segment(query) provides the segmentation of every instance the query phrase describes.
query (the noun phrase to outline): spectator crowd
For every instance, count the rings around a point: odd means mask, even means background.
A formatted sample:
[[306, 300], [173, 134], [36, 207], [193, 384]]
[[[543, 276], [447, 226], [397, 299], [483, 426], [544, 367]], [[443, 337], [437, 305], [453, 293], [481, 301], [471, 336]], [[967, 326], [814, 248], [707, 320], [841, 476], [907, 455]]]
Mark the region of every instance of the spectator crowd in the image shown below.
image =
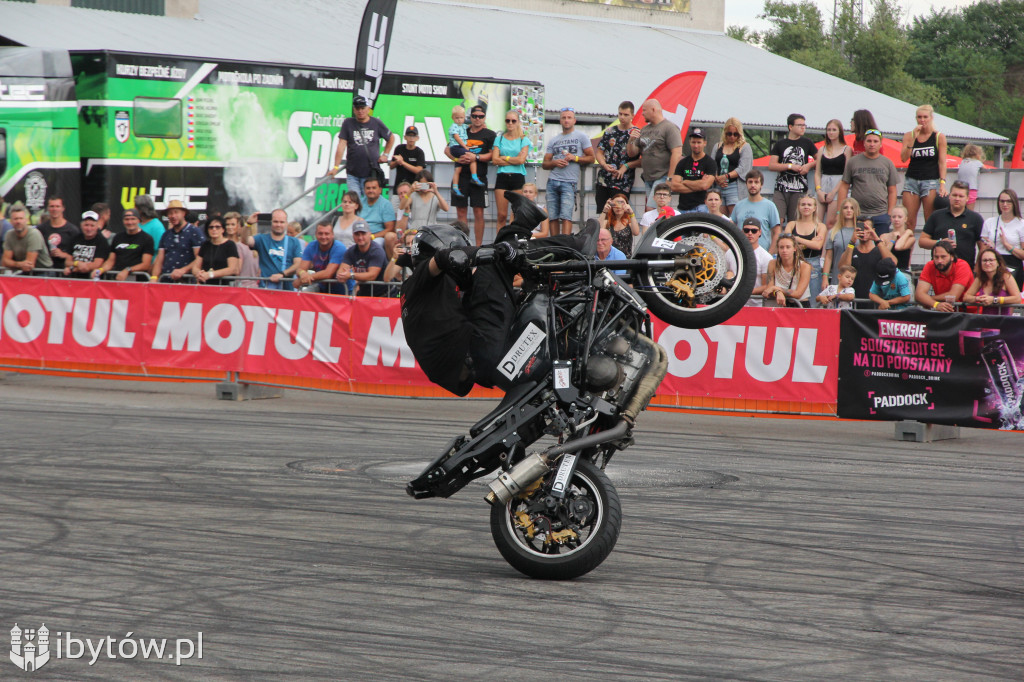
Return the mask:
[[[687, 130], [688, 154], [678, 126], [666, 118], [657, 99], [642, 103], [643, 127], [633, 126], [634, 104], [620, 102], [617, 119], [595, 142], [577, 128], [574, 108], [559, 111], [560, 132], [546, 142], [541, 167], [548, 171], [545, 192], [547, 218], [534, 234], [570, 234], [580, 193], [582, 169], [596, 163], [595, 201], [602, 228], [598, 258], [629, 258], [645, 231], [682, 212], [703, 212], [734, 223], [755, 250], [757, 278], [749, 305], [804, 307], [901, 309], [915, 304], [943, 312], [964, 310], [1007, 315], [1021, 300], [1024, 251], [1024, 223], [1017, 194], [1009, 188], [998, 194], [997, 214], [986, 219], [974, 211], [982, 152], [976, 145], [966, 146], [957, 181], [947, 186], [947, 139], [934, 128], [932, 107], [918, 107], [914, 128], [901, 137], [900, 157], [909, 164], [902, 185], [894, 163], [882, 153], [883, 136], [869, 111], [859, 109], [849, 121], [854, 144], [846, 145], [844, 125], [836, 118], [828, 122], [820, 146], [805, 136], [806, 118], [797, 112], [787, 118], [787, 134], [771, 147], [767, 168], [776, 173], [770, 200], [763, 195], [765, 176], [753, 166], [753, 155], [739, 119], [729, 118], [709, 149], [708, 132], [698, 125]], [[32, 227], [26, 207], [13, 203], [0, 218], [4, 270], [79, 278], [197, 283], [368, 296], [398, 293], [390, 284], [408, 275], [395, 261], [409, 246], [414, 233], [454, 207], [458, 226], [483, 243], [490, 166], [495, 166], [493, 190], [498, 229], [510, 219], [508, 191], [537, 199], [537, 186], [526, 181], [531, 142], [516, 109], [506, 111], [502, 132], [488, 130], [484, 105], [453, 108], [445, 154], [456, 166], [449, 196], [444, 196], [427, 167], [415, 125], [404, 129], [404, 144], [355, 96], [352, 114], [342, 125], [332, 175], [346, 168], [347, 188], [336, 213], [318, 221], [308, 242], [283, 208], [267, 214], [212, 213], [198, 224], [180, 200], [169, 201], [159, 217], [150, 196], [139, 195], [118, 226], [110, 225], [110, 207], [95, 203], [75, 224], [67, 219], [62, 197], [50, 196], [41, 224]], [[931, 257], [916, 279], [910, 267], [914, 248], [928, 249]], [[639, 170], [645, 209], [635, 214], [630, 201]], [[387, 198], [384, 166], [394, 171], [394, 191]], [[918, 212], [925, 223], [917, 230]]]

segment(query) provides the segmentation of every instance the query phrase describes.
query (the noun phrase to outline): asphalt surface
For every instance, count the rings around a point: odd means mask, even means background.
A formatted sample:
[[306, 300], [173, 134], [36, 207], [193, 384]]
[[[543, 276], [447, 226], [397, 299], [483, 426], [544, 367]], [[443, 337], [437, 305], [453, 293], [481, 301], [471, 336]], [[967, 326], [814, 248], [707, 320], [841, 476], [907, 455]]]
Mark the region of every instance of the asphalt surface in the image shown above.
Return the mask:
[[[492, 543], [481, 483], [448, 500], [413, 501], [403, 489], [445, 442], [491, 408], [490, 401], [384, 399], [295, 391], [280, 399], [233, 403], [216, 400], [211, 385], [92, 381], [0, 373], [0, 629], [48, 626], [53, 641], [113, 639], [113, 655], [51, 658], [32, 679], [604, 680], [1020, 680], [1024, 678], [1024, 462], [1020, 435], [964, 429], [960, 439], [927, 444], [896, 442], [892, 424], [715, 417], [649, 411], [641, 419], [636, 446], [616, 456], [608, 470], [621, 495], [624, 521], [617, 547], [604, 564], [576, 582], [554, 583], [524, 579], [503, 561]], [[118, 655], [124, 638], [169, 639], [162, 658]], [[202, 631], [203, 658], [167, 659], [180, 638], [195, 646]], [[5, 634], [0, 649], [0, 679], [29, 679], [8, 660]]]

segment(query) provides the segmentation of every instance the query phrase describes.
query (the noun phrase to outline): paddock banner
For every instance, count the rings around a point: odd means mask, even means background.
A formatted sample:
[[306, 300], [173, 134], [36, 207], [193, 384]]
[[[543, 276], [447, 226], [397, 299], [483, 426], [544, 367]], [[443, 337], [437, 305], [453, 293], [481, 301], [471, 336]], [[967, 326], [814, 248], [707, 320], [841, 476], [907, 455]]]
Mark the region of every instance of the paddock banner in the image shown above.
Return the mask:
[[1024, 319], [1018, 317], [944, 313], [912, 309], [898, 312], [878, 311], [843, 311], [840, 324], [839, 363], [843, 368], [838, 381], [838, 415], [843, 418], [886, 420], [912, 419], [932, 423], [999, 429], [1024, 429], [1020, 403], [1024, 390], [1021, 367], [1024, 356]]
[[782, 400], [825, 403], [835, 403], [838, 368], [836, 353], [839, 333], [839, 314], [834, 310], [745, 307], [725, 323], [705, 329], [688, 329], [669, 326], [658, 319], [654, 320], [655, 340], [666, 349], [669, 359], [668, 374], [657, 394], [762, 400]]

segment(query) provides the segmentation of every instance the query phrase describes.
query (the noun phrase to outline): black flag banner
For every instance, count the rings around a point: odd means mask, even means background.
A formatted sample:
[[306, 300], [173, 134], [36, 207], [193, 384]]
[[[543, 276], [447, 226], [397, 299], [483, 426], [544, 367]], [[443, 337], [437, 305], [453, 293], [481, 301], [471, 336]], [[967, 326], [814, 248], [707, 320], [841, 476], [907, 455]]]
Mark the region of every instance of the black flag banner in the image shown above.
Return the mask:
[[845, 418], [887, 420], [911, 419], [931, 423], [999, 429], [1024, 430], [1021, 408], [1024, 384], [1024, 319], [1019, 317], [946, 313], [910, 309], [898, 312], [878, 311], [842, 311], [840, 325], [838, 400], [838, 416]]
[[354, 81], [355, 95], [365, 97], [368, 106], [372, 109], [379, 94], [396, 13], [397, 0], [369, 0], [365, 8], [357, 44]]

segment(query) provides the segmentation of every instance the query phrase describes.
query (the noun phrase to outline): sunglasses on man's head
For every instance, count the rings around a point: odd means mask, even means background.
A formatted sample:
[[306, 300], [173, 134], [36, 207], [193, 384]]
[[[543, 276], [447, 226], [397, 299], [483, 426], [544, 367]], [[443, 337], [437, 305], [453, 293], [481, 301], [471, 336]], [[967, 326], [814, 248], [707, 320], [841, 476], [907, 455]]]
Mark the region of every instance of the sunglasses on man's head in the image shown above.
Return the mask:
[[560, 109], [560, 112], [571, 112], [575, 113], [575, 109], [572, 107], [564, 107]]
[[880, 130], [876, 129], [869, 129], [865, 131], [865, 136], [870, 135], [875, 135], [882, 138], [882, 134]]

